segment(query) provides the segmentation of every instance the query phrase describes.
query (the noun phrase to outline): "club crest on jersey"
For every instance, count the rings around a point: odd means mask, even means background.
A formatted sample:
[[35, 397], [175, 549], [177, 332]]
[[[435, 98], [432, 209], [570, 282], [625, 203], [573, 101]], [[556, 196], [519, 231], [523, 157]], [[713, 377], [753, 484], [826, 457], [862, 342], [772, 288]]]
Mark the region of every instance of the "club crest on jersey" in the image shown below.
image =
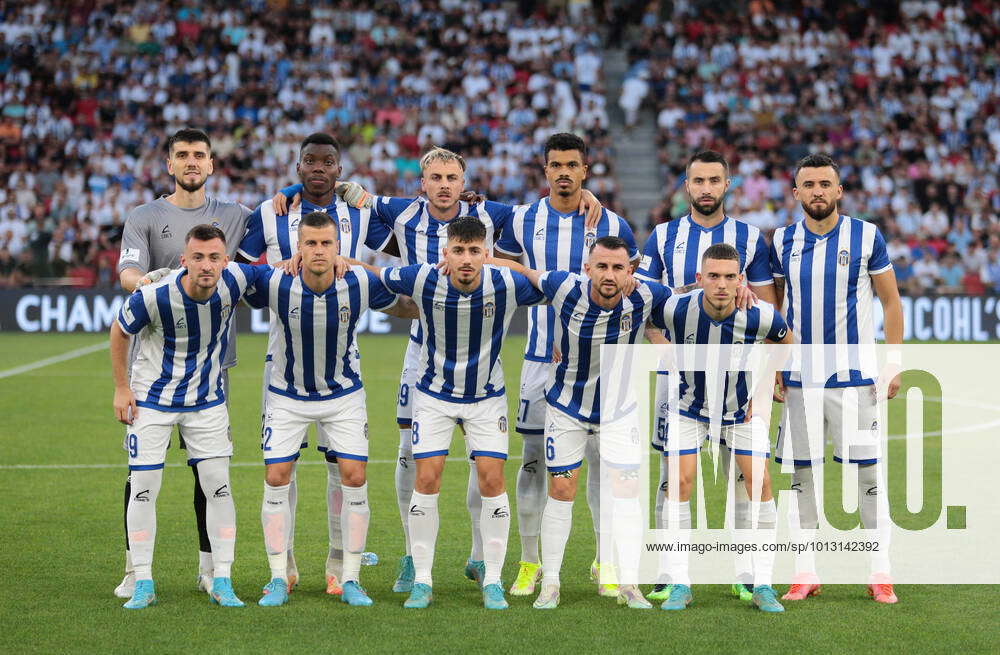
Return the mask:
[[349, 322], [350, 318], [350, 308], [346, 305], [340, 307], [339, 312], [339, 317], [340, 323], [345, 324]]
[[632, 319], [631, 315], [624, 315], [621, 319], [621, 332], [630, 332], [632, 329]]
[[231, 309], [231, 304], [223, 304], [220, 310], [220, 314], [223, 321], [228, 317]]
[[482, 312], [484, 318], [492, 318], [494, 314], [494, 310], [495, 308], [494, 303], [491, 301], [484, 304]]
[[342, 233], [349, 234], [351, 233], [351, 226], [349, 218], [343, 217], [340, 222], [340, 230]]
[[838, 265], [843, 266], [848, 266], [850, 260], [850, 256], [849, 252], [845, 249], [846, 250], [841, 250], [838, 254]]
[[589, 231], [585, 233], [585, 238], [584, 242], [586, 247], [589, 248], [596, 242], [597, 237], [595, 231]]
[[211, 226], [216, 228], [220, 228], [221, 230], [221, 224], [217, 219], [213, 219], [211, 222]]

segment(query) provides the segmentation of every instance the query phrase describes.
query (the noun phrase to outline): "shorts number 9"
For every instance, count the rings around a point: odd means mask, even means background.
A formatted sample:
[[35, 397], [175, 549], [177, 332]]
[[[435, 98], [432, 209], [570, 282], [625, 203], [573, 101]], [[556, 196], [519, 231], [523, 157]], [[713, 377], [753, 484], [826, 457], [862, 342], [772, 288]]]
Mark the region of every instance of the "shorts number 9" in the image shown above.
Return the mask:
[[138, 440], [137, 435], [133, 433], [129, 433], [127, 437], [127, 441], [129, 456], [136, 459], [138, 451]]

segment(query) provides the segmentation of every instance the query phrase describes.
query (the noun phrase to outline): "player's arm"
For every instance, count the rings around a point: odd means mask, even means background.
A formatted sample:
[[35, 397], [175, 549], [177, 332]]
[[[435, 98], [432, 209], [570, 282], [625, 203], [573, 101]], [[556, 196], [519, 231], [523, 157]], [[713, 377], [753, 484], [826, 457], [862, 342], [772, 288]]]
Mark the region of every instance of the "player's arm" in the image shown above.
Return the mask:
[[648, 342], [652, 344], [670, 344], [669, 340], [665, 337], [660, 329], [656, 328], [650, 320], [647, 320], [644, 330], [644, 334]]
[[[338, 256], [341, 261], [346, 265], [348, 269], [352, 266], [360, 266], [380, 278], [384, 268], [382, 267], [367, 263], [353, 258]], [[342, 274], [338, 275], [338, 279], [344, 275]]]
[[[873, 287], [883, 307], [884, 319], [884, 335], [886, 344], [901, 344], [904, 328], [902, 306], [894, 269], [890, 268], [886, 271], [871, 276]], [[891, 400], [898, 393], [901, 383], [900, 373], [895, 373], [889, 381], [886, 390], [886, 397]], [[889, 362], [889, 365], [898, 368], [899, 364], [895, 362]]]
[[778, 301], [775, 292], [775, 284], [755, 284], [751, 283], [750, 288], [759, 300], [766, 302], [776, 307]]
[[113, 321], [110, 328], [109, 337], [109, 346], [114, 386], [114, 396], [113, 403], [116, 419], [123, 424], [131, 425], [138, 412], [134, 395], [128, 383], [127, 370], [127, 358], [130, 342], [129, 336], [124, 333], [117, 321]]
[[493, 265], [506, 267], [526, 277], [534, 287], [541, 289], [540, 279], [543, 272], [528, 268], [519, 262], [512, 259], [491, 257], [485, 262]]
[[415, 319], [419, 318], [419, 310], [417, 304], [410, 298], [406, 296], [398, 296], [395, 304], [380, 311], [388, 315], [404, 319]]
[[785, 281], [784, 277], [778, 276], [774, 276], [773, 291], [775, 300], [772, 304], [780, 311], [782, 308], [783, 299], [784, 297]]
[[603, 214], [604, 207], [593, 193], [589, 189], [583, 188], [581, 194], [581, 199], [578, 213], [585, 216], [585, 226], [592, 229], [596, 228]]

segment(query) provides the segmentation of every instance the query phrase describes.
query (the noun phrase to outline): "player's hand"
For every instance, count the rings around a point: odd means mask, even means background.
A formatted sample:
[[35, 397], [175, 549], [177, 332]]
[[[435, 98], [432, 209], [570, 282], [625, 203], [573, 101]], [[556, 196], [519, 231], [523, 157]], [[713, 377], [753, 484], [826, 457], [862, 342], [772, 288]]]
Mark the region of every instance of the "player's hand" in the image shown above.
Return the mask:
[[134, 289], [135, 291], [145, 285], [157, 282], [172, 271], [170, 268], [164, 267], [147, 273], [136, 282]]
[[485, 194], [471, 190], [465, 190], [460, 193], [459, 200], [467, 203], [471, 205], [480, 204], [486, 201], [487, 197]]
[[562, 356], [561, 352], [557, 347], [553, 346], [552, 357], [552, 363], [557, 364], [562, 361]]
[[[445, 260], [441, 260], [436, 265], [438, 270], [440, 274], [446, 276], [450, 275], [450, 268]], [[489, 264], [492, 263], [492, 258], [488, 257], [485, 263]]]
[[287, 215], [289, 210], [298, 206], [301, 201], [301, 195], [297, 193], [292, 197], [290, 206], [286, 197], [279, 191], [272, 199], [272, 207], [276, 215]]
[[335, 193], [351, 206], [358, 209], [369, 208], [373, 205], [374, 198], [361, 184], [351, 181], [337, 183], [335, 187]]
[[879, 374], [876, 388], [877, 400], [891, 400], [898, 394], [901, 384], [901, 365], [893, 362], [887, 362]]
[[737, 288], [735, 301], [738, 309], [746, 310], [756, 305], [758, 298], [748, 286], [741, 285]]
[[274, 268], [282, 270], [285, 275], [294, 276], [298, 275], [301, 265], [302, 253], [295, 252], [290, 259], [279, 261], [274, 266]]
[[131, 389], [127, 387], [115, 388], [113, 404], [117, 421], [127, 425], [131, 425], [138, 413], [137, 406], [134, 395]]
[[348, 259], [339, 255], [335, 255], [333, 262], [333, 267], [335, 279], [339, 280], [343, 278], [346, 273], [351, 269], [351, 264]]
[[775, 402], [783, 403], [785, 399], [785, 386], [782, 372], [778, 371], [775, 375], [775, 383], [772, 397]]
[[581, 195], [581, 201], [578, 210], [579, 214], [584, 214], [586, 227], [592, 229], [596, 228], [603, 213], [603, 207], [600, 202], [592, 192], [587, 189], [583, 189]]
[[622, 292], [623, 296], [629, 296], [638, 287], [639, 281], [636, 277], [632, 275], [628, 275], [625, 280], [622, 286]]

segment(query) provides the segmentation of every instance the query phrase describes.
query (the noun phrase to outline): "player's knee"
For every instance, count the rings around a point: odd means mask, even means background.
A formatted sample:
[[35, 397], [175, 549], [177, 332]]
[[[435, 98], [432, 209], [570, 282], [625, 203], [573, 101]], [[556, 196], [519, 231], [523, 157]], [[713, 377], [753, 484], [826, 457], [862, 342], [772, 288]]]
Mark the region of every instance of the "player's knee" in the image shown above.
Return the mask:
[[270, 464], [266, 466], [265, 475], [265, 480], [268, 485], [272, 487], [284, 486], [290, 483], [291, 479], [292, 469], [291, 463]]
[[366, 478], [366, 470], [363, 462], [358, 462], [356, 466], [349, 466], [343, 461], [340, 468], [341, 478], [342, 484], [349, 487], [359, 487], [365, 484]]
[[618, 472], [613, 479], [612, 488], [613, 496], [617, 498], [633, 498], [638, 496], [638, 470], [625, 469]]
[[571, 475], [572, 471], [550, 473], [549, 496], [555, 500], [566, 501], [574, 501], [577, 491], [577, 480], [575, 476]]
[[418, 469], [414, 482], [414, 490], [422, 494], [435, 494], [439, 492], [441, 482], [440, 477], [440, 472], [429, 470], [422, 471]]

